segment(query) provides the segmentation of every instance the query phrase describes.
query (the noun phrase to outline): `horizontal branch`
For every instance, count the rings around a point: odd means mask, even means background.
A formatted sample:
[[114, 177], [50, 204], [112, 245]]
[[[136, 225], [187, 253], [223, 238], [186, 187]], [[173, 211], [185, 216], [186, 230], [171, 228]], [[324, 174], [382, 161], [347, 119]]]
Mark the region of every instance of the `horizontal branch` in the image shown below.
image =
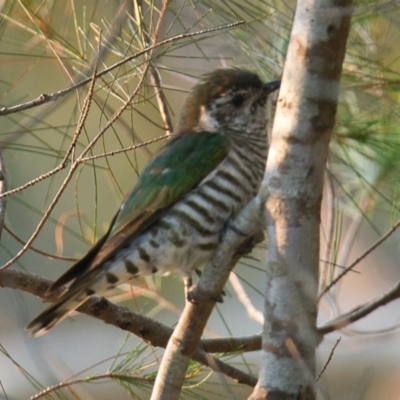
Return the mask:
[[[129, 332], [155, 347], [165, 348], [172, 333], [173, 329], [152, 319], [132, 311], [125, 307], [117, 305], [103, 298], [94, 296], [88, 302], [80, 307], [77, 311]], [[207, 339], [200, 340], [199, 348], [192, 359], [216, 371], [223, 373], [236, 381], [253, 387], [256, 382], [255, 378], [213, 357], [207, 353], [225, 353], [238, 351], [243, 352], [256, 351], [261, 349], [261, 334], [246, 337]], [[13, 270], [0, 271], [0, 287], [16, 289], [32, 294], [47, 302], [55, 302], [63, 289], [53, 292], [47, 292], [53, 281], [34, 274]], [[364, 317], [378, 308], [400, 297], [400, 280], [388, 291], [365, 305], [356, 307], [321, 326], [316, 330], [321, 334], [327, 334], [351, 324]]]
[[[130, 332], [155, 346], [164, 348], [173, 330], [172, 329], [149, 318], [112, 303], [104, 299], [95, 297], [84, 305], [80, 307], [77, 311], [102, 320], [119, 328]], [[0, 272], [0, 287], [17, 289], [34, 295], [47, 302], [55, 302], [63, 290], [50, 293], [46, 292], [53, 282], [37, 275], [14, 270]], [[382, 295], [363, 305], [355, 307], [316, 329], [321, 334], [326, 334], [349, 325], [364, 317], [378, 308], [400, 297], [400, 280]], [[203, 350], [210, 353], [240, 351], [246, 352], [260, 350], [261, 346], [261, 335], [253, 335], [253, 336], [234, 338], [202, 339], [200, 346]], [[103, 305], [103, 299], [106, 305], [104, 314], [97, 309]], [[108, 312], [119, 317], [114, 320], [108, 316]], [[124, 318], [132, 322], [124, 326]], [[154, 332], [158, 334], [153, 336]]]
[[326, 334], [342, 328], [366, 316], [378, 308], [385, 305], [394, 300], [400, 298], [400, 279], [396, 284], [391, 287], [388, 291], [369, 302], [363, 305], [356, 307], [341, 315], [329, 322], [325, 324], [317, 330], [322, 334]]
[[[77, 309], [78, 311], [129, 332], [155, 347], [165, 348], [172, 333], [173, 329], [152, 319], [132, 311], [125, 307], [117, 305], [103, 298], [93, 296], [88, 301]], [[255, 377], [225, 363], [207, 353], [210, 348], [210, 352], [248, 351], [257, 350], [257, 340], [254, 336], [250, 338], [242, 338], [210, 339], [201, 341], [199, 348], [194, 355], [193, 359], [215, 371], [224, 374], [239, 383], [254, 387], [257, 381]], [[41, 277], [37, 275], [15, 270], [5, 270], [0, 273], [0, 287], [16, 289], [32, 294], [47, 302], [55, 302], [65, 288], [52, 292], [48, 292], [48, 288], [52, 285], [53, 281]], [[261, 343], [259, 339], [258, 349]]]

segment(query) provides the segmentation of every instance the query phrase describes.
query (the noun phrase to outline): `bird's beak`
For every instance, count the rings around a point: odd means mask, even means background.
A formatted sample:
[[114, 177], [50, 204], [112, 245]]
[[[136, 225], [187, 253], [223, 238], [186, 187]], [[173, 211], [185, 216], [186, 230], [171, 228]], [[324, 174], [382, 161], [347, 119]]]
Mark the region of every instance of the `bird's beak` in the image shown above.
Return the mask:
[[264, 83], [263, 88], [269, 93], [271, 93], [275, 91], [280, 88], [281, 81], [279, 80], [274, 80], [276, 81], [267, 82], [269, 83]]

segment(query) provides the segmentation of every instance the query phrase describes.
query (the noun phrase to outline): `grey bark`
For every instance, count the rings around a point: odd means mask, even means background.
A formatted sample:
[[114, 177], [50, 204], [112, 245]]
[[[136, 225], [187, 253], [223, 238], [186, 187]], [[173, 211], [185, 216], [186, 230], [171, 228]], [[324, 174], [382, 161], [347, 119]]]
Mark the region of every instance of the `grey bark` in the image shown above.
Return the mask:
[[320, 212], [324, 171], [328, 153], [328, 148], [336, 111], [340, 77], [351, 16], [351, 1], [317, 0], [303, 0], [298, 2], [279, 96], [267, 166], [266, 183], [269, 193], [266, 204], [267, 212], [267, 227], [269, 242], [265, 299], [265, 319], [260, 371], [258, 384], [249, 399], [299, 400], [314, 399], [317, 389], [315, 382], [315, 351], [319, 341], [316, 326], [318, 284]]

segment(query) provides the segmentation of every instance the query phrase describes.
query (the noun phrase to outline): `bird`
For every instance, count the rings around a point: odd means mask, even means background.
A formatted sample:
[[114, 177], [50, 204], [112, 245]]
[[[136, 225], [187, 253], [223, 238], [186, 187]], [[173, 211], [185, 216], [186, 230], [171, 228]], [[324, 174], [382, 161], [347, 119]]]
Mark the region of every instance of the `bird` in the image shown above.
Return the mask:
[[175, 271], [179, 272], [186, 282], [191, 282], [192, 272], [204, 266], [217, 248], [227, 224], [234, 219], [258, 192], [264, 173], [268, 150], [266, 105], [269, 95], [280, 87], [280, 81], [264, 83], [257, 74], [245, 69], [235, 68], [215, 69], [204, 75], [189, 93], [182, 107], [176, 127], [171, 137], [150, 161], [139, 176], [131, 191], [125, 198], [111, 222], [109, 229], [89, 250], [86, 254], [52, 284], [48, 291], [54, 291], [70, 283], [57, 300], [29, 323], [26, 328], [31, 336], [42, 335], [65, 318], [94, 294], [103, 296], [118, 285], [142, 276], [158, 273], [165, 274]]

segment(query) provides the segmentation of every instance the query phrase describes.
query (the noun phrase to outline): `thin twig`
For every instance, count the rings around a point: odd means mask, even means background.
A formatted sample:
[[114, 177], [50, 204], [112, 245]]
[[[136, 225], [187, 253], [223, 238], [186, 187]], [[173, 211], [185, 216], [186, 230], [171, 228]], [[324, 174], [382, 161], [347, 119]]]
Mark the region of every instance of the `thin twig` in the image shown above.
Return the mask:
[[0, 385], [4, 394], [6, 400], [8, 400], [8, 397], [4, 388], [2, 381], [0, 379]]
[[333, 238], [335, 227], [335, 214], [336, 214], [334, 198], [335, 198], [335, 189], [329, 171], [325, 170], [326, 191], [326, 200], [328, 212], [327, 223], [328, 228], [325, 243], [324, 255], [320, 272], [319, 285], [319, 292], [321, 292], [327, 280], [328, 272], [332, 265], [327, 261], [331, 259], [331, 254], [332, 248]]
[[244, 307], [249, 317], [261, 325], [264, 323], [264, 318], [263, 314], [260, 310], [256, 309], [246, 292], [237, 276], [232, 272], [229, 277], [229, 282], [231, 283], [232, 287], [236, 294], [239, 301]]
[[97, 155], [86, 157], [83, 158], [78, 161], [82, 163], [94, 160], [100, 158], [111, 156], [113, 156], [120, 153], [126, 152], [137, 149], [144, 146], [157, 142], [164, 139], [167, 139], [168, 137], [167, 135], [163, 135], [158, 137], [142, 143], [135, 145], [130, 146], [123, 149], [116, 150]]
[[[12, 265], [16, 261], [25, 253], [36, 238], [58, 201], [67, 186], [79, 164], [78, 162], [74, 162], [71, 167], [67, 176], [40, 221], [31, 236], [23, 247], [16, 255], [0, 268], [0, 271], [5, 269]], [[78, 125], [71, 143], [67, 151], [68, 155], [71, 155], [76, 143], [89, 111], [91, 98], [93, 94], [95, 78], [97, 70], [96, 66], [93, 73], [91, 84], [89, 87], [88, 93], [85, 99]], [[94, 145], [96, 137], [89, 144], [81, 155], [81, 157]], [[60, 166], [68, 159], [65, 156]], [[99, 47], [101, 41], [99, 37]]]
[[28, 188], [29, 187], [34, 185], [50, 177], [60, 171], [66, 167], [68, 163], [64, 165], [61, 162], [57, 167], [52, 170], [47, 172], [32, 180], [14, 189], [9, 190], [1, 194], [0, 195], [0, 199], [7, 197], [11, 195], [22, 191]]
[[[244, 21], [239, 21], [234, 23], [190, 33], [177, 35], [171, 38], [164, 40], [141, 51], [116, 63], [102, 71], [96, 74], [95, 78], [99, 78], [117, 67], [159, 47], [168, 44], [177, 40], [207, 34], [216, 31], [235, 27], [244, 23]], [[4, 107], [0, 109], [0, 116], [5, 115], [27, 109], [52, 101], [54, 101], [58, 98], [65, 95], [78, 88], [85, 85], [93, 79], [93, 77], [83, 80], [75, 85], [49, 95], [45, 94], [40, 95], [37, 99], [15, 106], [10, 107], [8, 108]], [[57, 167], [17, 188], [8, 191], [4, 193], [0, 194], [0, 198], [8, 196], [17, 193], [46, 179], [57, 173], [66, 167], [67, 163], [65, 163], [66, 156], [63, 160]], [[119, 151], [107, 153], [111, 155], [126, 151], [128, 150], [117, 150]], [[168, 130], [172, 129], [172, 123], [169, 129], [165, 119], [164, 121]], [[85, 161], [100, 157], [94, 156], [94, 158], [87, 158]], [[74, 148], [70, 146], [69, 150]], [[134, 148], [133, 146], [128, 149]]]
[[[132, 291], [134, 296], [137, 297], [143, 296], [149, 298], [153, 300], [157, 303], [157, 306], [170, 311], [177, 315], [181, 315], [182, 309], [171, 302], [167, 301], [165, 298], [155, 291], [141, 286], [136, 286], [132, 285]], [[123, 295], [125, 300], [132, 298], [132, 293], [127, 292]]]
[[[57, 60], [59, 64], [64, 71], [68, 77], [73, 83], [73, 79], [71, 75], [69, 70], [66, 68], [61, 59], [58, 53], [55, 49], [51, 40], [49, 40], [49, 37], [43, 33], [43, 31], [36, 21], [33, 17], [31, 12], [27, 9], [23, 1], [19, 0], [19, 4], [22, 9], [25, 13], [31, 22], [36, 28], [42, 38], [46, 43], [51, 52]], [[35, 39], [38, 36], [36, 31]], [[58, 48], [58, 44], [57, 42], [57, 46]]]
[[[59, 256], [59, 255], [48, 253], [33, 246], [30, 246], [30, 250], [31, 250], [39, 254], [51, 259], [55, 259], [64, 261], [73, 262], [77, 261], [77, 259], [72, 257]], [[5, 224], [4, 225], [4, 230], [12, 237], [18, 242], [23, 245], [27, 245], [25, 244], [27, 243], [18, 236]]]
[[[67, 167], [70, 156], [75, 148], [77, 142], [89, 112], [91, 100], [94, 92], [94, 87], [97, 71], [97, 63], [96, 61], [93, 73], [91, 79], [91, 83], [86, 97], [83, 104], [82, 110], [79, 117], [78, 124], [71, 142], [61, 162], [57, 167], [52, 170], [47, 172], [19, 187], [11, 190], [4, 193], [0, 194], [0, 198], [19, 192], [31, 186], [32, 186], [66, 168]], [[101, 30], [100, 32], [99, 43], [99, 48], [101, 44]]]
[[[133, 128], [133, 126], [122, 118], [117, 121], [120, 126], [126, 131], [127, 135], [133, 139], [134, 143], [143, 143], [144, 141]], [[137, 107], [131, 107], [130, 109], [138, 114], [143, 118], [150, 122], [154, 126], [158, 128], [162, 131], [164, 130], [164, 127], [157, 123], [149, 117], [144, 114], [143, 112], [139, 111]], [[103, 109], [107, 111], [111, 114], [114, 112], [114, 108], [108, 103], [103, 104]], [[154, 155], [147, 147], [143, 147], [143, 152], [150, 158]], [[97, 101], [101, 102], [97, 94], [95, 93], [93, 98]], [[111, 91], [112, 89], [110, 86], [109, 90]]]
[[336, 318], [323, 325], [323, 326], [318, 328], [318, 332], [322, 334], [326, 334], [342, 328], [352, 323], [353, 323], [369, 314], [378, 308], [400, 297], [400, 279], [396, 284], [391, 287], [388, 291], [369, 302], [363, 305], [354, 308], [340, 315]]
[[[163, 129], [165, 129], [168, 136], [172, 134], [173, 130], [173, 126], [164, 92], [162, 88], [161, 78], [158, 70], [149, 57], [150, 67], [150, 80], [153, 86], [161, 117], [164, 123]], [[137, 17], [140, 22], [138, 25], [143, 42], [145, 42], [148, 48], [149, 44], [154, 45], [158, 39], [158, 35], [165, 17], [170, 1], [163, 1], [163, 6], [159, 13], [159, 17], [154, 31], [155, 33], [153, 38], [147, 28], [144, 20], [139, 16], [142, 12], [138, 4], [134, 3], [138, 7], [137, 12]]]
[[331, 361], [335, 351], [341, 340], [341, 337], [339, 337], [336, 341], [331, 350], [327, 360], [326, 362], [319, 373], [316, 379], [317, 382], [321, 377], [324, 372]]
[[328, 292], [338, 281], [358, 264], [362, 260], [367, 256], [374, 250], [394, 233], [400, 225], [400, 218], [391, 228], [372, 245], [367, 249], [357, 258], [346, 268], [334, 279], [332, 281], [321, 293], [319, 297], [321, 298], [324, 294]]
[[142, 383], [146, 383], [146, 382], [150, 384], [154, 382], [154, 378], [147, 378], [138, 376], [118, 374], [112, 373], [107, 373], [105, 374], [97, 375], [93, 376], [64, 381], [52, 386], [50, 386], [35, 395], [30, 397], [30, 400], [37, 400], [63, 388], [82, 383], [89, 383], [95, 381], [103, 380], [108, 379], [113, 379], [125, 381], [137, 381]]
[[[146, 48], [131, 56], [125, 58], [96, 74], [96, 79], [102, 76], [128, 62], [159, 47], [172, 43], [178, 40], [189, 38], [201, 35], [205, 35], [211, 33], [221, 30], [228, 29], [244, 24], [244, 21], [238, 21], [233, 23], [189, 33], [180, 34], [164, 40]], [[37, 98], [28, 102], [13, 106], [0, 108], [0, 116], [6, 115], [35, 107], [51, 101], [55, 101], [60, 97], [65, 95], [76, 89], [85, 85], [91, 81], [92, 77], [83, 80], [72, 86], [50, 94], [42, 94]]]
[[[31, 236], [26, 243], [26, 244], [16, 255], [0, 268], [1, 271], [9, 267], [25, 253], [37, 236], [45, 223], [71, 179], [76, 170], [84, 157], [101, 137], [124, 111], [136, 95], [143, 83], [145, 75], [148, 69], [148, 63], [139, 82], [133, 93], [123, 105], [114, 114], [107, 123], [91, 141], [72, 165], [67, 175], [55, 196]], [[96, 78], [94, 74], [92, 78]]]
[[368, 209], [370, 205], [371, 199], [371, 195], [367, 193], [359, 203], [358, 208], [359, 212], [357, 216], [351, 220], [350, 224], [346, 229], [345, 235], [342, 239], [339, 253], [337, 257], [337, 264], [342, 265], [346, 265], [348, 262], [348, 257], [355, 241], [359, 230], [362, 224], [365, 220], [365, 216]]
[[[0, 194], [4, 194], [7, 190], [7, 181], [5, 165], [2, 151], [0, 150]], [[0, 198], [0, 239], [4, 226], [4, 221], [6, 209], [6, 205], [7, 201], [5, 197], [4, 198]]]
[[151, 64], [150, 69], [150, 75], [151, 83], [153, 84], [154, 88], [159, 109], [160, 115], [164, 123], [166, 132], [169, 137], [173, 132], [173, 128], [172, 119], [170, 115], [166, 97], [162, 87], [161, 77], [158, 70], [155, 66]]
[[[131, 300], [133, 296], [134, 298], [142, 296], [149, 298], [153, 300], [157, 303], [157, 306], [147, 313], [147, 316], [154, 316], [159, 308], [168, 310], [179, 316], [182, 314], [182, 309], [176, 306], [172, 303], [168, 301], [156, 291], [152, 289], [147, 288], [143, 286], [136, 286], [129, 284], [125, 284], [125, 286], [129, 286], [129, 291], [123, 288], [124, 284], [118, 287], [125, 292], [111, 296], [108, 296], [108, 299], [114, 303], [118, 304], [124, 301]], [[218, 337], [215, 333], [211, 331], [207, 328], [205, 328], [204, 333], [210, 337]]]

